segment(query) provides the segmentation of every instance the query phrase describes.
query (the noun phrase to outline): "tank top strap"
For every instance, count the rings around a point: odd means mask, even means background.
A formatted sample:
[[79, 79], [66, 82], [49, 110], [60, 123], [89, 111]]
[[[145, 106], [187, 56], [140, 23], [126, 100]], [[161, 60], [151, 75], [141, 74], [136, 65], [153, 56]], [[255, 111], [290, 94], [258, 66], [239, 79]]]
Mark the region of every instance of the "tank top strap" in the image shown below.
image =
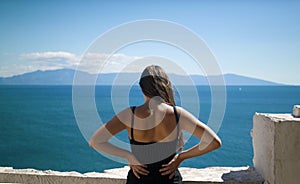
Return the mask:
[[133, 132], [134, 128], [133, 130], [134, 124], [134, 114], [136, 106], [132, 106], [131, 109], [132, 113], [131, 122], [131, 140], [134, 140]]
[[176, 120], [177, 130], [177, 136], [179, 137], [180, 128], [179, 119], [179, 118], [177, 110], [175, 106], [173, 106], [175, 116]]

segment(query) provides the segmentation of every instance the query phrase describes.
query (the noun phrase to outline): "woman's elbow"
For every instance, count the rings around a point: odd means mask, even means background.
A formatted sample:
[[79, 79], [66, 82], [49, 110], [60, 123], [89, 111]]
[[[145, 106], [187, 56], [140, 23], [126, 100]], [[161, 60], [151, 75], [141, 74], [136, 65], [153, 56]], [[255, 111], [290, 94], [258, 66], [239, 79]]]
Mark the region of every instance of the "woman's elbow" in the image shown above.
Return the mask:
[[95, 139], [91, 138], [88, 143], [91, 148], [95, 148], [95, 145], [94, 140]]
[[107, 143], [107, 141], [105, 140], [96, 139], [95, 137], [92, 137], [89, 141], [88, 143], [90, 147], [97, 150], [101, 150], [105, 143]]
[[219, 138], [215, 138], [217, 139], [214, 139], [213, 144], [214, 148], [217, 149], [221, 147], [222, 146], [222, 142]]
[[215, 150], [221, 147], [222, 145], [222, 143], [220, 139], [219, 138], [215, 138], [210, 142], [209, 147], [210, 151]]
[[99, 140], [98, 142], [95, 136], [92, 136], [89, 141], [90, 142], [88, 142], [90, 147], [96, 149], [97, 144], [99, 144]]

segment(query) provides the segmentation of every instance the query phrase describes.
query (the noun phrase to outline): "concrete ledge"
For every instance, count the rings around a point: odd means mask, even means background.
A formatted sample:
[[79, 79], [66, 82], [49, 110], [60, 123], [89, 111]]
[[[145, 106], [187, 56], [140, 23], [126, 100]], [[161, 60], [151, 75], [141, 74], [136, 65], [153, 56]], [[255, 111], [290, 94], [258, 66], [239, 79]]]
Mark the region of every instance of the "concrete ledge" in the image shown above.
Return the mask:
[[[126, 180], [127, 173], [129, 169], [128, 167], [106, 170], [102, 173], [93, 172], [87, 173], [82, 174], [77, 172], [61, 172], [48, 170], [44, 171], [41, 171], [33, 169], [14, 169], [10, 167], [0, 167], [0, 182], [12, 183], [49, 184], [117, 184], [125, 184]], [[202, 169], [190, 168], [186, 168], [182, 167], [184, 168], [179, 168], [183, 178], [184, 184], [221, 184], [219, 183], [236, 184], [242, 183], [245, 184], [262, 184], [264, 180], [252, 167], [211, 167]]]
[[300, 118], [295, 117], [295, 115], [291, 114], [274, 114], [256, 113], [253, 118], [253, 133], [252, 131], [253, 140], [252, 138], [253, 143], [254, 155], [253, 162], [256, 169], [263, 177], [267, 183], [274, 184], [280, 184], [284, 183], [293, 184], [299, 184], [300, 178], [299, 172], [300, 170], [300, 162], [299, 164], [300, 156]]

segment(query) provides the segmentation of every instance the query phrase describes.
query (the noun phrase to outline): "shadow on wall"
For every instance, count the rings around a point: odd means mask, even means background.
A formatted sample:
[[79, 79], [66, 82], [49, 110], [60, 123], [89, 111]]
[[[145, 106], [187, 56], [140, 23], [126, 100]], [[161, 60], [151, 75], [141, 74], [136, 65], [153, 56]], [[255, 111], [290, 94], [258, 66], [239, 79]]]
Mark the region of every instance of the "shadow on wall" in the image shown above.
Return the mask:
[[251, 183], [254, 182], [263, 183], [264, 181], [264, 180], [260, 174], [258, 174], [253, 167], [249, 167], [248, 169], [244, 170], [235, 171], [231, 171], [228, 173], [224, 173], [221, 177], [224, 182], [247, 182]]

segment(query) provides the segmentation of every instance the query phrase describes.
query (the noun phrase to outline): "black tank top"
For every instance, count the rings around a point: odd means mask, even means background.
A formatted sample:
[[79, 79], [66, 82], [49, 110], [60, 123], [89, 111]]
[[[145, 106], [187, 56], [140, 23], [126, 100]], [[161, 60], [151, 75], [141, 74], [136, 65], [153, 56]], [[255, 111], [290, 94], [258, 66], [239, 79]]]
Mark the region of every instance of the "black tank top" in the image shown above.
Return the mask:
[[[141, 142], [134, 140], [134, 134], [133, 136], [134, 126], [134, 115], [135, 107], [132, 107], [131, 132], [131, 137], [130, 142], [131, 146], [131, 150], [134, 155], [142, 164], [147, 165], [147, 169], [150, 173], [146, 176], [141, 176], [140, 180], [134, 176], [131, 169], [128, 175], [128, 179], [140, 181], [136, 183], [149, 183], [153, 182], [160, 183], [174, 183], [173, 180], [177, 180], [181, 178], [179, 173], [171, 180], [168, 179], [169, 176], [162, 176], [159, 171], [162, 167], [163, 164], [167, 164], [172, 160], [176, 153], [179, 136], [179, 130], [180, 132], [179, 123], [179, 119], [177, 111], [175, 106], [173, 107], [176, 120], [177, 135], [175, 140], [167, 142]], [[131, 182], [127, 181], [127, 183], [134, 183], [133, 181]]]

